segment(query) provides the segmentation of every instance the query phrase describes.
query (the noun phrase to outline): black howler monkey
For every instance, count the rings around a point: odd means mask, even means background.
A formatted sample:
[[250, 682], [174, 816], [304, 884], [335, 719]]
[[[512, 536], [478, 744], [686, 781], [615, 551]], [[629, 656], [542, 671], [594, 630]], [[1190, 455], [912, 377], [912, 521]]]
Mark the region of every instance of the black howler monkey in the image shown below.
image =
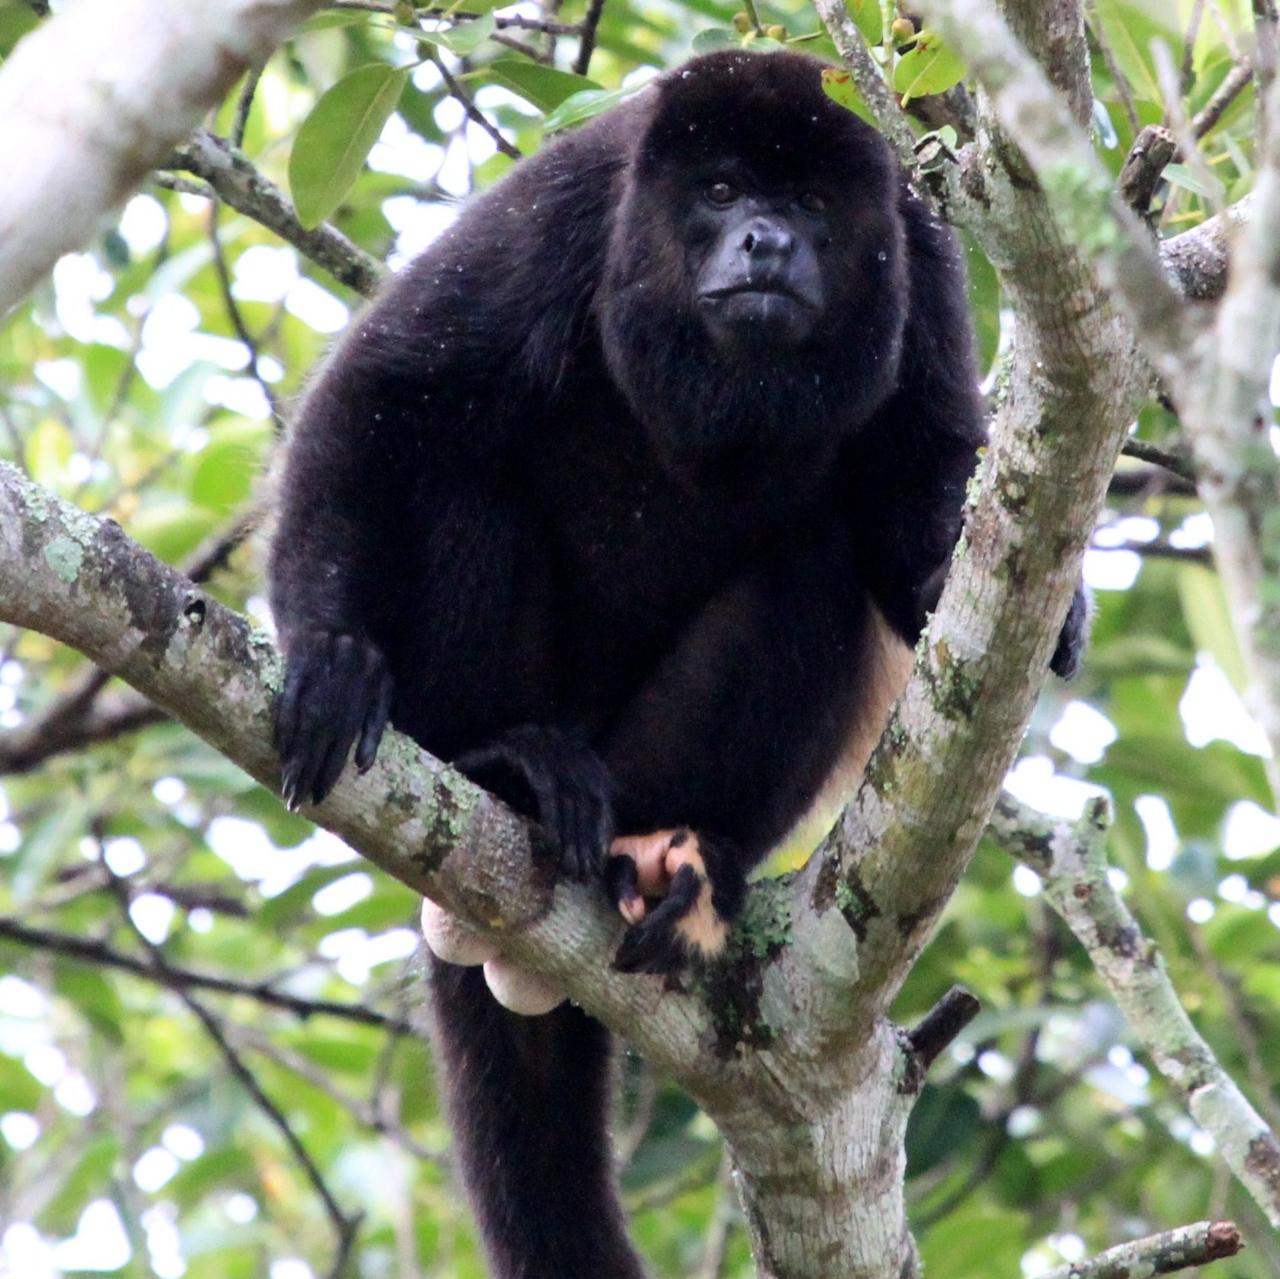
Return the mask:
[[[310, 391], [292, 436], [271, 560], [271, 600], [288, 660], [278, 726], [286, 798], [320, 801], [351, 753], [367, 767], [387, 720], [539, 819], [559, 849], [565, 874], [601, 876], [629, 923], [616, 964], [653, 973], [716, 952], [743, 899], [747, 875], [839, 775], [860, 771], [898, 691], [960, 530], [964, 488], [984, 437], [961, 263], [953, 236], [912, 192], [880, 136], [822, 92], [819, 62], [796, 54], [724, 52], [694, 59], [596, 121], [548, 145], [484, 195], [354, 323]], [[522, 1020], [493, 1001], [479, 971], [435, 962], [432, 985], [460, 1159], [495, 1273], [505, 1279], [631, 1279], [641, 1275], [611, 1189], [606, 1131], [606, 1031], [574, 1007]], [[1068, 674], [1081, 646], [1083, 599], [1077, 596], [1052, 665]]]

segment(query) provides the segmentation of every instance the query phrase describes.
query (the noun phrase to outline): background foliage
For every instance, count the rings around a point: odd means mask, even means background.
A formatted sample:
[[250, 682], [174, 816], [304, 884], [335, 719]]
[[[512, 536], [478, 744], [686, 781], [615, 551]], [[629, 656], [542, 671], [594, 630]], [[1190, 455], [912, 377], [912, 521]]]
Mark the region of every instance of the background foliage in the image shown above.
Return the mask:
[[[361, 1218], [350, 1274], [467, 1277], [482, 1273], [456, 1185], [420, 1025], [412, 895], [309, 826], [186, 732], [160, 721], [45, 637], [0, 628], [0, 1272], [24, 1277], [77, 1272], [297, 1279], [333, 1269], [335, 1216]], [[0, 331], [0, 453], [46, 486], [114, 519], [163, 559], [196, 567], [221, 600], [262, 617], [259, 523], [267, 474], [292, 402], [358, 295], [179, 166], [156, 175], [87, 253], [72, 255]], [[1111, 858], [1198, 1025], [1273, 1126], [1280, 1112], [1280, 831], [1240, 692], [1243, 680], [1199, 505], [1170, 469], [1128, 461], [1087, 565], [1099, 607], [1087, 666], [1074, 685], [1047, 688], [1011, 785], [1033, 803], [1073, 813], [1090, 785], [1115, 797]], [[909, 1189], [926, 1265], [943, 1279], [1032, 1274], [1121, 1240], [1206, 1216], [1236, 1217], [1252, 1247], [1217, 1273], [1248, 1279], [1280, 1273], [1280, 1248], [1199, 1133], [1135, 1054], [1081, 952], [1038, 899], [1034, 877], [985, 847], [897, 1005], [909, 1022], [959, 979], [985, 1007], [927, 1087], [912, 1122]], [[586, 78], [573, 29], [590, 17], [580, 1], [436, 10], [353, 0], [321, 13], [208, 123], [293, 200], [304, 226], [328, 222], [366, 252], [395, 266], [442, 229], [468, 191], [493, 184], [519, 155], [694, 51], [742, 41], [832, 53], [803, 0], [758, 5], [759, 35], [728, 0], [606, 0]], [[748, 1275], [752, 1270], [712, 1126], [674, 1089], [628, 1056], [616, 1135], [639, 1242], [659, 1275]], [[1248, 5], [1210, 4], [1188, 48], [1189, 2], [1097, 0], [1090, 7], [1097, 151], [1116, 173], [1140, 125], [1201, 111], [1238, 65]], [[1247, 85], [1203, 139], [1204, 162], [1170, 165], [1152, 211], [1157, 234], [1176, 234], [1250, 188], [1254, 94]], [[913, 41], [874, 0], [848, 0], [862, 31], [893, 52], [895, 88], [916, 97], [948, 90], [964, 70], [930, 34]], [[993, 269], [970, 250], [973, 312], [994, 394], [1008, 330]], [[1140, 416], [1136, 437], [1178, 458], [1177, 423], [1154, 401]], [[39, 20], [32, 5], [0, 2], [0, 56]]]

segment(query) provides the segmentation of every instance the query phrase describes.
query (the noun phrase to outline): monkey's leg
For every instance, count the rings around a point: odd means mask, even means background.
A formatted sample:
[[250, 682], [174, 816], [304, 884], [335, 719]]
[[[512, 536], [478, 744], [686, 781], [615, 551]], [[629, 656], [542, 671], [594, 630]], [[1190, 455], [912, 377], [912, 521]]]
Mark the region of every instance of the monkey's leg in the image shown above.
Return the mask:
[[500, 1007], [487, 990], [481, 969], [454, 966], [432, 957], [431, 988], [437, 1036], [446, 1066], [447, 1096], [458, 1165], [479, 1224], [494, 1279], [643, 1279], [643, 1271], [629, 1244], [613, 1185], [607, 1125], [609, 1037], [605, 1028], [568, 1003], [541, 1017], [521, 1017]]
[[[695, 958], [709, 959], [720, 951], [745, 894], [746, 875], [813, 804], [842, 758], [864, 762], [906, 674], [906, 661], [885, 664], [880, 647], [888, 642], [900, 659], [907, 650], [875, 619], [849, 531], [834, 518], [827, 527], [809, 530], [759, 564], [700, 612], [622, 716], [603, 753], [616, 785], [615, 812], [619, 832], [606, 882], [631, 925], [616, 962], [627, 970], [667, 971]], [[644, 900], [667, 894], [652, 910]]]

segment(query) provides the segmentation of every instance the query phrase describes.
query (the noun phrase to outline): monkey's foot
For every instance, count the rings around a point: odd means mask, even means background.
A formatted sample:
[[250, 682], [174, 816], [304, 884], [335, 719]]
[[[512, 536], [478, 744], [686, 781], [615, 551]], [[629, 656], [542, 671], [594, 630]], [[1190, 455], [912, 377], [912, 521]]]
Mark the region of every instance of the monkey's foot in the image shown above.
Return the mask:
[[551, 726], [523, 725], [507, 730], [487, 745], [459, 756], [452, 763], [468, 777], [525, 813], [536, 813], [541, 826], [559, 849], [561, 868], [567, 876], [578, 881], [598, 872], [612, 837], [611, 781], [605, 766], [586, 743], [572, 734]]
[[[629, 927], [613, 962], [618, 971], [664, 973], [681, 968], [691, 960], [710, 961], [724, 950], [729, 925], [714, 904], [712, 886], [698, 835], [684, 828], [618, 838], [612, 842], [605, 883]], [[661, 899], [651, 909], [648, 900]]]

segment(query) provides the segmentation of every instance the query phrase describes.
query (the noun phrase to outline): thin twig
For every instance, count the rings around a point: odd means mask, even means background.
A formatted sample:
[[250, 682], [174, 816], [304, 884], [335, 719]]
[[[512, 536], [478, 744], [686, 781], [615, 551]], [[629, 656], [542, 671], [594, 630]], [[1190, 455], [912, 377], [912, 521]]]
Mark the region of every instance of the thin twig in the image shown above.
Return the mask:
[[1193, 1119], [1214, 1137], [1218, 1152], [1273, 1225], [1280, 1226], [1280, 1141], [1225, 1070], [1180, 1003], [1157, 948], [1145, 934], [1108, 876], [1104, 842], [1112, 818], [1106, 799], [1091, 799], [1078, 823], [1062, 822], [1040, 813], [1005, 793], [1000, 797], [987, 831], [991, 838], [1042, 876], [1045, 897], [1086, 949], [1096, 971], [1162, 1075], [1181, 1096]]
[[1191, 120], [1191, 132], [1196, 139], [1202, 139], [1218, 122], [1227, 109], [1254, 77], [1252, 64], [1247, 59], [1235, 64], [1201, 111]]
[[337, 1241], [336, 1262], [330, 1273], [336, 1276], [342, 1274], [362, 1218], [362, 1213], [347, 1214], [336, 1199], [324, 1176], [283, 1112], [269, 1096], [230, 1040], [220, 1020], [175, 975], [163, 951], [142, 932], [130, 914], [128, 890], [118, 878], [112, 875], [120, 903], [123, 920], [148, 955], [157, 980], [169, 988], [198, 1020], [234, 1075], [259, 1109], [278, 1131], [318, 1195], [333, 1226]]
[[1101, 544], [1095, 542], [1091, 544], [1091, 550], [1107, 553], [1122, 551], [1131, 552], [1145, 558], [1155, 558], [1197, 564], [1212, 568], [1214, 564], [1213, 550], [1209, 547], [1178, 547], [1163, 539], [1154, 539], [1150, 541], [1129, 541]]
[[261, 372], [261, 354], [258, 340], [250, 331], [233, 293], [233, 283], [219, 231], [218, 219], [219, 203], [215, 202], [209, 209], [208, 231], [215, 271], [225, 310], [233, 328], [248, 354], [248, 371], [261, 390], [267, 403], [276, 435], [282, 437], [285, 427], [284, 420], [274, 391]]
[[1183, 452], [1176, 452], [1141, 440], [1130, 438], [1121, 448], [1122, 455], [1158, 466], [1178, 477], [1193, 484], [1197, 481], [1194, 465]]
[[236, 111], [228, 137], [229, 142], [237, 149], [242, 147], [257, 88], [266, 65], [260, 64], [250, 69], [238, 100]]
[[228, 1032], [239, 1047], [260, 1054], [327, 1095], [350, 1113], [358, 1123], [389, 1138], [417, 1159], [434, 1164], [444, 1164], [443, 1154], [422, 1145], [399, 1123], [390, 1119], [370, 1103], [339, 1088], [325, 1072], [301, 1054], [273, 1041], [270, 1037], [254, 1029], [238, 1026]]
[[[169, 962], [166, 966], [165, 985], [175, 981], [188, 987], [248, 998], [260, 1003], [286, 1011], [304, 1020], [316, 1016], [331, 1016], [401, 1034], [413, 1034], [413, 1027], [406, 1019], [385, 1014], [364, 1005], [296, 996], [280, 990], [265, 982], [247, 982], [179, 966]], [[154, 967], [101, 941], [31, 926], [11, 918], [0, 917], [0, 938], [90, 964], [117, 969], [153, 981], [161, 981]]]
[[591, 0], [582, 26], [581, 42], [573, 66], [574, 73], [584, 76], [587, 75], [596, 40], [598, 27], [604, 10], [605, 0]]
[[482, 128], [494, 142], [498, 150], [503, 154], [514, 159], [522, 158], [520, 151], [504, 137], [500, 131], [475, 105], [473, 100], [460, 83], [447, 68], [443, 60], [434, 48], [429, 48], [427, 55], [430, 61], [437, 67], [449, 92], [463, 107], [467, 117]]
[[182, 194], [186, 194], [208, 199], [216, 199], [216, 192], [208, 183], [186, 178], [168, 172], [158, 171], [150, 175], [150, 181], [163, 188]]
[[716, 1200], [703, 1244], [703, 1251], [696, 1268], [691, 1275], [691, 1279], [720, 1279], [724, 1266], [735, 1207], [732, 1185], [732, 1162], [727, 1148], [723, 1154], [716, 1180]]
[[364, 296], [372, 294], [384, 272], [383, 264], [327, 223], [308, 230], [300, 224], [293, 203], [240, 152], [206, 130], [198, 130], [169, 162], [171, 167], [183, 168], [208, 182], [223, 201], [260, 224], [275, 232], [339, 281]]
[[1189, 96], [1194, 85], [1194, 50], [1204, 10], [1204, 0], [1194, 0], [1183, 41], [1183, 55], [1180, 73], [1180, 92], [1183, 97]]

